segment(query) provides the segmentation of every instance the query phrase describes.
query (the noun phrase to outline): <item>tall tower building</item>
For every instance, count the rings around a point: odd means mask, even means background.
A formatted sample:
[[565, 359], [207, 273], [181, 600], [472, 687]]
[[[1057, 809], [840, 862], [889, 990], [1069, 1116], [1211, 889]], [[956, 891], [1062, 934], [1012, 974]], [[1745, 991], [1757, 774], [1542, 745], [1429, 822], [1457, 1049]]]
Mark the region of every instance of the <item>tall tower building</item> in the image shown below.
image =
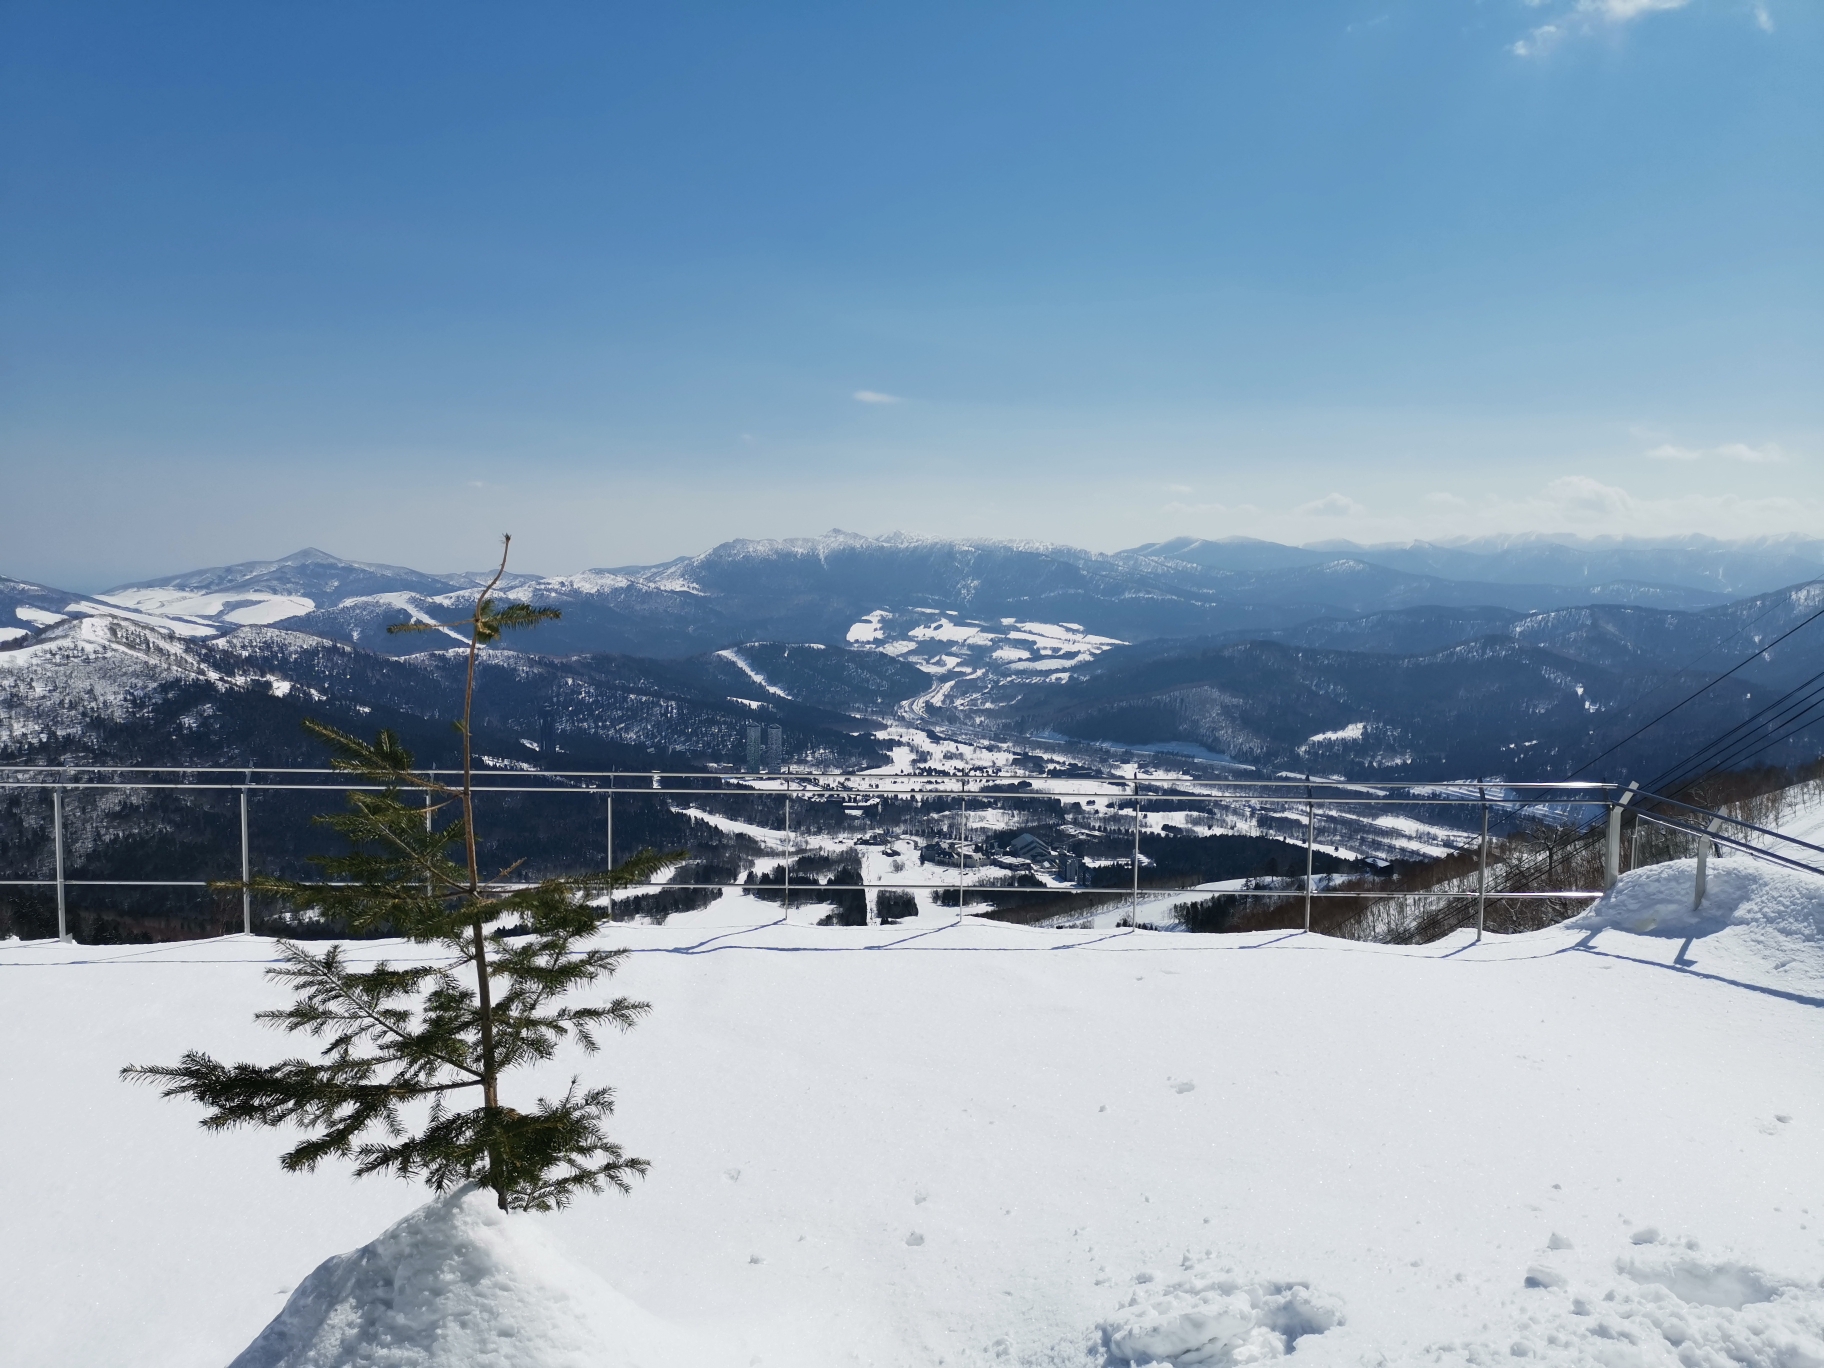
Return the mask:
[[766, 730], [765, 761], [768, 768], [776, 771], [783, 768], [782, 728], [778, 725], [769, 725]]
[[756, 722], [748, 722], [746, 726], [746, 772], [757, 773], [761, 767], [763, 752], [762, 725]]

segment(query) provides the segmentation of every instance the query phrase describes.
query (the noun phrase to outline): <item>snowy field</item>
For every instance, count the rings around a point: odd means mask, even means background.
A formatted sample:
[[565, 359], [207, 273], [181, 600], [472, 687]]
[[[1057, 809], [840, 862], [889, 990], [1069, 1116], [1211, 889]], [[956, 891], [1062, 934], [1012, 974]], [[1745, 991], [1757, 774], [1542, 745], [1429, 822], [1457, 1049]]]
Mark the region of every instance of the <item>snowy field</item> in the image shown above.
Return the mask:
[[[1689, 918], [1690, 862], [1643, 869], [1581, 923], [1518, 937], [1396, 948], [1280, 933], [1220, 937], [1021, 929], [964, 918], [862, 930], [777, 923], [778, 908], [737, 896], [660, 927], [615, 928], [635, 953], [614, 987], [652, 1000], [652, 1018], [598, 1056], [510, 1085], [508, 1101], [561, 1086], [571, 1065], [620, 1089], [619, 1137], [655, 1166], [631, 1196], [590, 1199], [564, 1213], [497, 1220], [478, 1202], [450, 1201], [302, 1289], [287, 1334], [343, 1306], [335, 1354], [261, 1350], [243, 1363], [490, 1366], [1021, 1365], [1235, 1364], [1292, 1353], [1300, 1363], [1824, 1364], [1824, 886], [1731, 858], [1712, 863], [1705, 915]], [[261, 977], [270, 942], [239, 937], [149, 948], [0, 944], [5, 1241], [0, 1242], [0, 1360], [9, 1368], [173, 1368], [230, 1363], [325, 1258], [368, 1244], [425, 1199], [391, 1180], [281, 1174], [275, 1133], [203, 1134], [195, 1108], [116, 1081], [122, 1063], [173, 1061], [185, 1047], [271, 1060], [289, 1043], [248, 1019], [281, 998]], [[398, 955], [398, 946], [361, 942], [355, 956]]]

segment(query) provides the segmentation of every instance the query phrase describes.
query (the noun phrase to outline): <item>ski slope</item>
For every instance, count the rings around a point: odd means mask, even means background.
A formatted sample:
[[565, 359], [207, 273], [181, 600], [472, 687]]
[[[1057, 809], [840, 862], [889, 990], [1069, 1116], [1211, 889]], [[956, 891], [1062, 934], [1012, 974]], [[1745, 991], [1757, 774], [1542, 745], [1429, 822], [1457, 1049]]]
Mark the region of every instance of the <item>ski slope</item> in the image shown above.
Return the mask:
[[[506, 1101], [561, 1087], [571, 1068], [619, 1088], [618, 1137], [655, 1167], [634, 1193], [500, 1224], [455, 1196], [366, 1248], [426, 1198], [391, 1180], [280, 1173], [281, 1135], [201, 1132], [195, 1108], [116, 1081], [121, 1064], [173, 1061], [185, 1047], [270, 1061], [291, 1043], [249, 1019], [282, 999], [261, 977], [272, 945], [251, 937], [151, 947], [0, 944], [5, 1231], [0, 1252], [0, 1361], [8, 1368], [170, 1368], [243, 1362], [242, 1368], [657, 1365], [1083, 1368], [1252, 1363], [1287, 1352], [1304, 1364], [1824, 1364], [1824, 884], [1731, 857], [1711, 863], [1712, 915], [1679, 921], [1691, 863], [1643, 869], [1581, 921], [1530, 935], [1397, 948], [1283, 933], [1216, 936], [1027, 929], [955, 917], [885, 928], [816, 928], [738, 895], [663, 925], [612, 929], [635, 952], [613, 987], [653, 1001], [651, 1019], [599, 1055], [511, 1081]], [[248, 1350], [296, 1292], [287, 1324], [342, 1327], [327, 1358]], [[370, 941], [350, 953], [371, 960], [400, 948]], [[345, 1329], [393, 1325], [387, 1344]], [[325, 1259], [362, 1251], [305, 1283]]]

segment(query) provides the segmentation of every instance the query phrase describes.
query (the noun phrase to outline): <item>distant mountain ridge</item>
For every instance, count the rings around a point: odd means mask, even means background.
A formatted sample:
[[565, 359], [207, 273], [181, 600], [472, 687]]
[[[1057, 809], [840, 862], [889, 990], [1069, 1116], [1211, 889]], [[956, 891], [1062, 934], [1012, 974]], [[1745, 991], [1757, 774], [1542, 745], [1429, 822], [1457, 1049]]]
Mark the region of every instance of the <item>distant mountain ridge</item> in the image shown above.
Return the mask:
[[1740, 598], [1797, 583], [1824, 573], [1824, 540], [1794, 535], [1727, 541], [1700, 536], [1660, 539], [1583, 538], [1537, 534], [1518, 534], [1434, 542], [1363, 544], [1338, 539], [1294, 547], [1243, 537], [1204, 539], [1185, 537], [1135, 547], [1118, 555], [1170, 560], [1221, 572], [1310, 567], [1343, 555], [1415, 575], [1506, 584], [1547, 584], [1598, 592], [1631, 585], [1662, 590], [1684, 589]]
[[[489, 664], [512, 711], [497, 721], [514, 746], [551, 723], [582, 746], [674, 751], [724, 763], [741, 751], [747, 721], [776, 717], [807, 754], [872, 755], [872, 733], [885, 721], [1127, 745], [1179, 744], [1259, 766], [1410, 775], [1419, 763], [1455, 772], [1550, 774], [1629, 725], [1635, 701], [1662, 687], [1688, 688], [1824, 604], [1824, 584], [1810, 582], [1733, 601], [1703, 589], [1635, 584], [1615, 602], [1560, 585], [1452, 580], [1394, 569], [1360, 557], [1259, 542], [1158, 544], [1108, 556], [1052, 544], [832, 533], [815, 539], [732, 542], [660, 565], [514, 579], [509, 594], [561, 609], [562, 619], [510, 640]], [[45, 755], [90, 744], [92, 728], [119, 740], [193, 716], [178, 705], [192, 694], [264, 735], [259, 713], [309, 697], [424, 719], [450, 702], [435, 667], [461, 636], [387, 635], [390, 623], [461, 619], [481, 577], [341, 560], [316, 549], [84, 595], [0, 579], [0, 660], [11, 753]], [[1695, 709], [1662, 737], [1689, 739], [1755, 709], [1754, 692], [1820, 668], [1824, 655], [1807, 634], [1741, 676], [1742, 690]], [[184, 743], [183, 732], [132, 742], [141, 756]]]
[[[1725, 544], [1677, 549], [1673, 564], [1658, 550], [1574, 548], [1555, 542], [1477, 551], [1421, 545], [1398, 548], [1297, 548], [1244, 539], [1163, 542], [1108, 555], [1039, 541], [968, 540], [896, 534], [876, 538], [836, 530], [817, 538], [733, 541], [658, 565], [594, 569], [571, 575], [508, 577], [507, 590], [558, 607], [565, 614], [534, 649], [558, 654], [599, 651], [682, 657], [760, 639], [846, 643], [853, 625], [875, 612], [952, 611], [985, 626], [1004, 619], [1059, 624], [1120, 641], [1286, 630], [1302, 622], [1424, 607], [1532, 612], [1605, 601], [1692, 611], [1725, 602], [1729, 595], [1700, 583], [1819, 573], [1813, 543]], [[484, 572], [433, 574], [401, 566], [345, 560], [311, 548], [284, 557], [201, 570], [116, 587], [105, 594], [67, 597], [38, 585], [34, 603], [0, 601], [0, 610], [125, 612], [211, 630], [272, 623], [385, 651], [420, 650], [421, 640], [385, 638], [385, 625], [408, 618], [433, 621], [458, 612]], [[1528, 567], [1563, 570], [1573, 583], [1517, 578]], [[1617, 577], [1620, 570], [1678, 572], [1684, 581]], [[1450, 561], [1454, 576], [1408, 567]]]

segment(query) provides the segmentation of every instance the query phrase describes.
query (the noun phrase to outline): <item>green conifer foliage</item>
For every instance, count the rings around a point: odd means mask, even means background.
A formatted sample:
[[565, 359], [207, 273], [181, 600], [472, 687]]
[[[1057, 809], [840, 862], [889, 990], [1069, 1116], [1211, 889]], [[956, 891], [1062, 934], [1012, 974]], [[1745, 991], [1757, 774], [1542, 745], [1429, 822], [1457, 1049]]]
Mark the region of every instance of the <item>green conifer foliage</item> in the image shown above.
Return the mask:
[[[567, 1038], [594, 1053], [602, 1028], [629, 1029], [649, 1006], [620, 996], [602, 1005], [571, 1005], [568, 996], [614, 973], [625, 951], [582, 946], [598, 926], [588, 895], [646, 880], [684, 855], [643, 852], [611, 871], [526, 884], [513, 878], [521, 861], [483, 877], [477, 857], [470, 725], [478, 651], [509, 629], [530, 627], [559, 614], [519, 602], [500, 607], [491, 596], [506, 569], [507, 538], [499, 568], [467, 618], [451, 623], [407, 623], [391, 630], [466, 629], [469, 639], [467, 684], [460, 732], [463, 767], [460, 785], [412, 770], [412, 757], [387, 730], [371, 743], [315, 721], [305, 724], [333, 748], [333, 765], [376, 786], [350, 793], [348, 811], [320, 819], [347, 837], [349, 853], [319, 860], [323, 878], [314, 882], [253, 878], [253, 891], [342, 921], [355, 932], [382, 927], [439, 953], [358, 969], [334, 945], [320, 955], [281, 941], [284, 964], [267, 972], [292, 990], [291, 1006], [259, 1013], [257, 1019], [322, 1042], [318, 1059], [292, 1058], [271, 1065], [227, 1064], [194, 1050], [173, 1066], [128, 1066], [123, 1076], [161, 1085], [165, 1096], [190, 1096], [210, 1109], [204, 1127], [296, 1126], [307, 1133], [281, 1160], [286, 1170], [311, 1170], [328, 1157], [351, 1158], [360, 1174], [386, 1171], [423, 1181], [439, 1192], [466, 1181], [492, 1189], [502, 1210], [561, 1208], [579, 1191], [625, 1190], [648, 1162], [627, 1156], [604, 1132], [614, 1104], [610, 1088], [577, 1088], [521, 1111], [501, 1101], [500, 1077], [514, 1068], [549, 1059]], [[488, 934], [505, 917], [515, 921], [509, 939]]]

